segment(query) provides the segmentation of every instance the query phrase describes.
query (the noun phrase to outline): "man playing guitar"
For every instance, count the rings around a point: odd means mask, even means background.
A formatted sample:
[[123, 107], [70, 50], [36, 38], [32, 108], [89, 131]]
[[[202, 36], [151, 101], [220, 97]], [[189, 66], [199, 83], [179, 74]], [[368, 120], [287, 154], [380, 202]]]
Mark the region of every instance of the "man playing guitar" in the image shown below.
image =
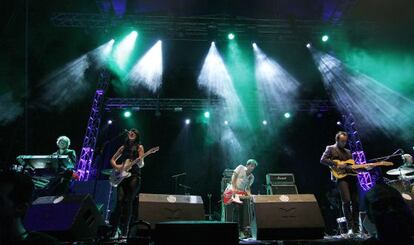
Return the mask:
[[238, 197], [238, 195], [245, 196], [251, 196], [251, 186], [254, 181], [254, 176], [252, 173], [257, 166], [258, 165], [257, 161], [253, 159], [249, 159], [246, 163], [246, 166], [240, 165], [234, 170], [231, 180], [231, 184], [224, 193], [223, 200], [224, 203], [233, 205], [233, 222], [238, 222], [241, 237], [245, 237], [245, 229], [244, 224], [249, 222], [244, 221], [243, 202]]
[[[346, 175], [348, 176], [338, 179], [332, 177], [332, 180], [336, 182], [340, 195], [342, 203], [343, 212], [347, 222], [349, 232], [357, 233], [359, 228], [358, 224], [359, 210], [358, 200], [357, 177], [350, 175]], [[325, 165], [333, 169], [339, 169], [343, 170], [350, 166], [343, 164], [338, 164], [339, 161], [346, 161], [352, 159], [352, 155], [350, 150], [345, 148], [348, 140], [348, 136], [346, 132], [340, 131], [335, 136], [336, 144], [327, 146], [325, 151], [322, 156], [320, 162]]]

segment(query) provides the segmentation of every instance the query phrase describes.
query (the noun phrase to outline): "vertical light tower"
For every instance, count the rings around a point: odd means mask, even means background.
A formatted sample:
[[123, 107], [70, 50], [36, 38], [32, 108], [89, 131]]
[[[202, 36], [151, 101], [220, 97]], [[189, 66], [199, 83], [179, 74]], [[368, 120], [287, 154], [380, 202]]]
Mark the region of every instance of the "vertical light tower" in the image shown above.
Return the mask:
[[79, 181], [86, 181], [96, 174], [96, 169], [92, 169], [92, 162], [97, 139], [98, 138], [102, 107], [103, 107], [105, 93], [109, 84], [110, 76], [107, 70], [101, 70], [99, 73], [99, 77], [98, 86], [93, 99], [91, 112], [88, 120], [87, 127], [79, 160], [77, 164], [76, 171], [79, 176]]
[[[343, 122], [342, 124], [345, 130], [349, 134], [349, 138], [348, 142], [352, 153], [352, 156], [356, 164], [362, 164], [366, 163], [366, 159], [365, 154], [363, 150], [362, 143], [355, 125], [355, 121], [353, 115], [349, 112], [343, 115]], [[361, 187], [363, 191], [367, 191], [371, 189], [375, 184], [378, 178], [378, 174], [375, 172], [368, 172], [364, 172], [358, 173], [358, 180]]]

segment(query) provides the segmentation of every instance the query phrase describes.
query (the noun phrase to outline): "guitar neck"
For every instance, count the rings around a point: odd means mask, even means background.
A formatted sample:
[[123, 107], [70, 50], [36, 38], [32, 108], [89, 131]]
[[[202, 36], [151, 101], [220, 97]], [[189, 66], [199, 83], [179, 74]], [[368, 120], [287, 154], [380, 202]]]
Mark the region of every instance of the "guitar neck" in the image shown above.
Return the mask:
[[393, 164], [381, 163], [383, 162], [378, 162], [376, 163], [369, 163], [354, 165], [351, 167], [355, 169], [358, 168], [374, 167], [381, 166], [390, 166]]

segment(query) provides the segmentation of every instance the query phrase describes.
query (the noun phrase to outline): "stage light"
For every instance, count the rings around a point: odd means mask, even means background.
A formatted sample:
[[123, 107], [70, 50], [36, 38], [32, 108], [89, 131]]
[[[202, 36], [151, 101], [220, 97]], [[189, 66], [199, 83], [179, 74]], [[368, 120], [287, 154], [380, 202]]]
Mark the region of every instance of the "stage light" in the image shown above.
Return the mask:
[[267, 125], [269, 123], [265, 120], [263, 120], [262, 123], [263, 125]]
[[205, 58], [201, 70], [197, 79], [198, 85], [200, 87], [207, 90], [208, 93], [211, 93], [216, 95], [223, 99], [224, 99], [225, 104], [229, 110], [229, 113], [227, 119], [229, 120], [233, 120], [232, 116], [235, 117], [240, 116], [240, 112], [241, 104], [228, 71], [220, 54], [216, 46], [212, 42], [208, 52]]
[[227, 37], [228, 37], [229, 40], [233, 40], [235, 37], [236, 36], [232, 33], [229, 33]]
[[112, 120], [108, 120], [107, 123], [109, 125], [110, 125], [114, 122]]
[[204, 116], [205, 118], [209, 118], [210, 116], [210, 114], [207, 110], [205, 113], [204, 111]]
[[115, 42], [115, 41], [116, 40], [112, 39], [104, 46], [103, 51], [104, 58], [105, 57], [109, 56], [112, 51], [113, 46]]
[[329, 92], [332, 101], [342, 114], [347, 114], [351, 111], [353, 116], [356, 120], [359, 131], [366, 135], [377, 135], [380, 131], [386, 135], [395, 137], [397, 135], [402, 138], [406, 137], [407, 128], [412, 128], [414, 120], [414, 102], [403, 94], [386, 85], [384, 81], [377, 80], [349, 66], [336, 57], [331, 54], [314, 49], [310, 49], [311, 53], [316, 65], [320, 72], [325, 87]]
[[[113, 44], [113, 39], [69, 62], [50, 73], [40, 82], [42, 94], [40, 98], [39, 105], [48, 110], [57, 109], [60, 111], [65, 109], [73, 103], [84, 98], [85, 92], [90, 86], [89, 80], [85, 76], [87, 70], [91, 67], [99, 68], [106, 67], [108, 59], [111, 56], [105, 54], [105, 52], [111, 52]], [[61, 92], [65, 90], [65, 94]]]
[[254, 41], [252, 44], [253, 48], [257, 48], [257, 45]]
[[129, 118], [131, 116], [131, 112], [129, 111], [125, 111], [123, 114], [125, 118]]
[[190, 119], [186, 119], [185, 122], [186, 125], [188, 125], [192, 122], [191, 121]]
[[336, 124], [339, 126], [343, 124], [339, 121], [338, 120]]
[[284, 113], [284, 116], [286, 119], [291, 117], [291, 114], [289, 112], [285, 112], [287, 113]]
[[323, 42], [327, 42], [329, 40], [329, 36], [327, 35], [323, 35], [322, 38], [321, 38]]
[[225, 125], [228, 125], [228, 121], [226, 119], [224, 122]]
[[138, 34], [136, 31], [132, 31], [129, 35], [124, 38], [115, 49], [114, 57], [117, 64], [120, 69], [125, 69], [128, 62], [128, 59], [135, 45], [136, 37], [137, 39]]
[[215, 42], [213, 42], [215, 41], [211, 42], [211, 45], [215, 46]]
[[311, 46], [310, 42], [309, 44], [308, 42], [306, 45], [307, 48], [310, 48]]
[[299, 82], [275, 60], [268, 56], [256, 44], [256, 48], [253, 49], [255, 57], [255, 74], [257, 86], [258, 89], [263, 92], [259, 94], [262, 98], [262, 108], [264, 108], [264, 113], [271, 113], [271, 108], [276, 108], [280, 111], [290, 111], [295, 106], [297, 94], [298, 94]]
[[137, 86], [141, 84], [148, 88], [150, 91], [155, 92], [158, 90], [161, 85], [162, 81], [163, 68], [162, 51], [162, 42], [163, 41], [159, 40], [152, 46], [150, 50], [148, 50], [144, 56], [135, 64], [128, 75], [128, 79], [133, 86]]

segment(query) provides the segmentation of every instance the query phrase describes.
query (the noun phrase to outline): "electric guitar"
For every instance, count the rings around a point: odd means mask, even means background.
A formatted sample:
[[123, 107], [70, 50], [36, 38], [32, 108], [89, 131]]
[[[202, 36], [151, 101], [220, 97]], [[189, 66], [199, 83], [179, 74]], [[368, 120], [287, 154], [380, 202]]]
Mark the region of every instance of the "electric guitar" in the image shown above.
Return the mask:
[[109, 178], [110, 183], [113, 187], [117, 187], [122, 181], [122, 180], [131, 176], [131, 174], [129, 171], [132, 167], [134, 165], [138, 163], [142, 160], [149, 155], [159, 151], [159, 147], [158, 146], [150, 149], [146, 152], [140, 157], [132, 161], [131, 159], [127, 159], [122, 163], [122, 167], [121, 170], [119, 170], [113, 169], [111, 174]]
[[242, 203], [241, 199], [244, 199], [252, 197], [245, 191], [233, 191], [230, 184], [229, 184], [223, 194], [223, 203], [226, 205], [228, 205], [234, 202], [235, 203], [243, 204]]
[[349, 175], [355, 176], [358, 174], [358, 170], [367, 170], [374, 167], [381, 166], [391, 166], [395, 165], [391, 162], [383, 161], [372, 163], [360, 164], [356, 164], [354, 160], [350, 159], [345, 161], [336, 160], [332, 160], [339, 166], [345, 166], [344, 168], [334, 167], [330, 167], [331, 172], [333, 176], [337, 179], [341, 179]]

